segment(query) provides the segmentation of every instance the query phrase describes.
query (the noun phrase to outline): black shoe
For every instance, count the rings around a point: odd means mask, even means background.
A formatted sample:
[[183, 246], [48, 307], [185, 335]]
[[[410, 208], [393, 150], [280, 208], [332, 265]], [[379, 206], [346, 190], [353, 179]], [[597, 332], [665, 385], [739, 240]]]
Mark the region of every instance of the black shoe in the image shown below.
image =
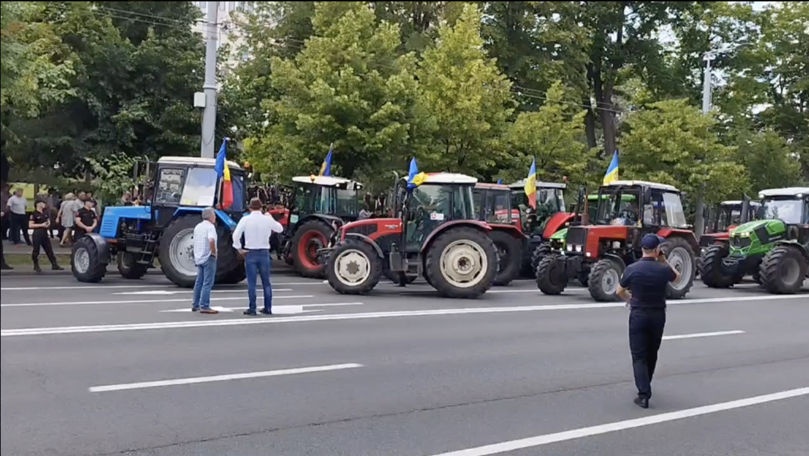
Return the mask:
[[4, 262], [0, 266], [0, 270], [13, 270], [14, 268]]
[[43, 272], [42, 271], [41, 268], [37, 265], [35, 265], [34, 268], [34, 272], [39, 273]]
[[63, 270], [65, 269], [57, 264], [53, 264], [52, 266], [52, 270], [59, 271]]
[[250, 315], [254, 316], [257, 315], [256, 311], [254, 310], [250, 310], [248, 309], [243, 312], [244, 315]]
[[632, 401], [641, 408], [647, 409], [649, 406], [649, 399], [645, 397], [639, 396]]
[[272, 315], [272, 311], [267, 309], [262, 309], [259, 311], [263, 314], [270, 315]]
[[192, 307], [192, 312], [196, 312], [199, 311], [199, 308], [195, 307]]

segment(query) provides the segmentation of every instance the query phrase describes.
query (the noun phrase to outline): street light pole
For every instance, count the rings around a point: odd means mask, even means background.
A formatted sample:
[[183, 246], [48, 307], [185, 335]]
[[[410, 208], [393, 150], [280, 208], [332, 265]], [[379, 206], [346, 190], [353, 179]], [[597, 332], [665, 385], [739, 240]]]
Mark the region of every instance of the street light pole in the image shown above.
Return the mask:
[[207, 5], [205, 70], [203, 90], [205, 95], [205, 103], [203, 115], [201, 135], [201, 157], [206, 158], [214, 158], [214, 150], [217, 95], [216, 68], [218, 23], [218, 8], [219, 2], [210, 0]]
[[[702, 111], [704, 115], [708, 115], [711, 110], [712, 104], [712, 81], [711, 62], [715, 57], [712, 52], [707, 52], [703, 58], [706, 62], [704, 73], [703, 96]], [[705, 189], [703, 184], [698, 192], [695, 207], [695, 221], [694, 228], [695, 234], [698, 238], [704, 233], [704, 197]]]

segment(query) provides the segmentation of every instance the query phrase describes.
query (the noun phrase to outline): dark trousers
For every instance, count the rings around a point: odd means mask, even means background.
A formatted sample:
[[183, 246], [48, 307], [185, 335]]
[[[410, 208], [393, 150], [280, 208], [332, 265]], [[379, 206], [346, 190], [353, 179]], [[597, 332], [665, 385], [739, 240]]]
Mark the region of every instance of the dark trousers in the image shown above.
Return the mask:
[[25, 240], [26, 244], [31, 245], [31, 241], [28, 232], [28, 218], [26, 214], [19, 214], [11, 213], [10, 226], [11, 224], [9, 237], [13, 243], [20, 243], [21, 240], [20, 235], [21, 230]]
[[650, 398], [652, 394], [651, 389], [651, 384], [657, 360], [659, 350], [664, 330], [666, 317], [665, 310], [645, 310], [632, 308], [629, 317], [629, 342], [633, 365], [634, 377], [639, 396]]
[[0, 239], [5, 240], [8, 238], [9, 227], [9, 223], [10, 215], [7, 213], [0, 218]]
[[248, 284], [248, 288], [249, 310], [256, 311], [256, 295], [257, 275], [260, 276], [263, 290], [263, 306], [266, 311], [271, 311], [272, 301], [272, 291], [270, 281], [270, 274], [271, 264], [270, 251], [267, 249], [248, 250], [245, 260], [246, 276]]
[[32, 257], [33, 263], [37, 268], [39, 265], [38, 259], [40, 252], [40, 247], [44, 250], [52, 265], [57, 265], [56, 258], [52, 249], [51, 243], [46, 229], [35, 229], [33, 235], [33, 244]]

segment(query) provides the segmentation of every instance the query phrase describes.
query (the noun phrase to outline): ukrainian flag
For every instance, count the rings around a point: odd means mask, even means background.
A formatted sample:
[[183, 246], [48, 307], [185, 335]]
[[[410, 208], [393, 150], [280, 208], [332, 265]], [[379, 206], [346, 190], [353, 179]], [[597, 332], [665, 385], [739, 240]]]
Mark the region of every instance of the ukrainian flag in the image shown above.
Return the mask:
[[332, 161], [333, 149], [333, 143], [331, 143], [329, 151], [327, 155], [322, 164], [319, 175], [322, 176], [331, 176], [331, 172], [330, 170]]
[[412, 158], [410, 164], [407, 183], [407, 188], [411, 189], [415, 188], [419, 186], [423, 183], [427, 176], [425, 172], [419, 172], [417, 164], [415, 158]]
[[536, 209], [536, 171], [535, 158], [534, 158], [524, 185], [524, 190], [531, 208]]
[[603, 185], [607, 185], [614, 181], [618, 180], [619, 172], [619, 166], [618, 151], [616, 150], [614, 154], [606, 172], [603, 179]]
[[217, 154], [214, 169], [222, 183], [222, 197], [220, 206], [224, 209], [230, 208], [233, 204], [234, 200], [234, 195], [230, 172], [226, 162], [227, 146], [229, 139], [225, 137], [218, 153]]

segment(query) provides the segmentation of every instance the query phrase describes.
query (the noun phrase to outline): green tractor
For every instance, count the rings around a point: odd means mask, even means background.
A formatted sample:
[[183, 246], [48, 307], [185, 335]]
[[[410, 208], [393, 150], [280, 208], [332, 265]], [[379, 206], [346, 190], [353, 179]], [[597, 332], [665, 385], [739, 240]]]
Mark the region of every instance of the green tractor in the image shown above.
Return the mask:
[[787, 188], [762, 190], [759, 194], [761, 202], [757, 220], [742, 224], [731, 231], [729, 243], [719, 243], [708, 246], [702, 255], [701, 262], [703, 283], [712, 288], [725, 288], [741, 281], [745, 275], [750, 275], [771, 293], [794, 293], [800, 290], [809, 269], [809, 187], [792, 187]]

